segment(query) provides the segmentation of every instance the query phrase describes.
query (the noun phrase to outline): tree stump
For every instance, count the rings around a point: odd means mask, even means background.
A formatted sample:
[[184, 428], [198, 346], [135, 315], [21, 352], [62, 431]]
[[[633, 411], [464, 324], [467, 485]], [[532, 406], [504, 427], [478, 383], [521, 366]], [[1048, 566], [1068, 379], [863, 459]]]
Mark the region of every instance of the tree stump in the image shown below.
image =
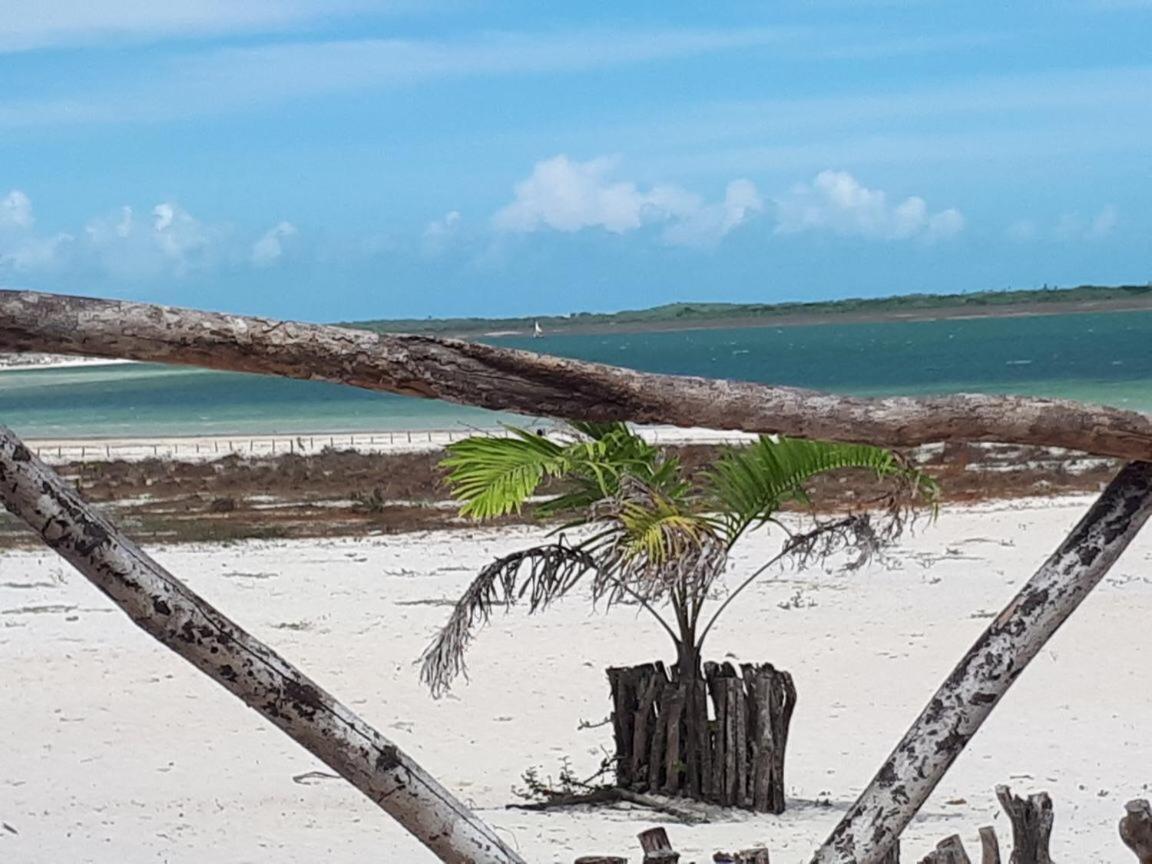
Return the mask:
[[959, 835], [953, 835], [938, 843], [936, 849], [923, 859], [921, 864], [972, 864], [967, 854]]
[[785, 808], [785, 752], [797, 692], [790, 675], [767, 664], [743, 664], [738, 671], [731, 663], [705, 663], [701, 673], [685, 678], [674, 668], [671, 678], [662, 663], [607, 669], [613, 708], [612, 716], [617, 786], [637, 792], [681, 797], [761, 812], [782, 813]]
[[1051, 798], [1044, 792], [1028, 796], [1026, 800], [1012, 795], [1008, 785], [997, 785], [996, 794], [1011, 823], [1013, 838], [1013, 850], [1008, 864], [1052, 864], [1049, 851], [1050, 838], [1054, 821]]
[[1152, 864], [1152, 807], [1147, 799], [1137, 799], [1126, 803], [1126, 815], [1120, 820], [1119, 831], [1121, 839], [1138, 857], [1140, 864]]
[[644, 864], [677, 864], [680, 856], [672, 848], [665, 829], [661, 827], [657, 827], [641, 832], [638, 836], [644, 855]]

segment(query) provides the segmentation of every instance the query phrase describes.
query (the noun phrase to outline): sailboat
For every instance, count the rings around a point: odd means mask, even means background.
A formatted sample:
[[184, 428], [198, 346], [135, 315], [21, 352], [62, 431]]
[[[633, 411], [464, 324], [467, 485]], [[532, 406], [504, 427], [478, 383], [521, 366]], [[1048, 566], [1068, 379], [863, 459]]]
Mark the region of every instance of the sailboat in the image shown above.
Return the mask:
[[540, 326], [538, 321], [534, 322], [534, 327], [533, 338], [540, 338], [543, 336], [543, 332]]

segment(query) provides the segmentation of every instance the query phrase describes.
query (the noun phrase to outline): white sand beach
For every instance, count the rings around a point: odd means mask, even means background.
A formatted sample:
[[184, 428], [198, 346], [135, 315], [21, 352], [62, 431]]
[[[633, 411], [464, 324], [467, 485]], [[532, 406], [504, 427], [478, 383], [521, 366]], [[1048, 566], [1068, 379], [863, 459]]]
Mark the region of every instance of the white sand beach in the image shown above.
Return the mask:
[[[437, 702], [421, 689], [414, 661], [476, 570], [494, 555], [540, 538], [539, 529], [520, 528], [329, 541], [284, 541], [156, 548], [154, 556], [233, 618], [282, 652], [397, 742], [487, 819], [531, 862], [571, 862], [578, 854], [609, 853], [639, 858], [636, 832], [663, 823], [686, 861], [709, 862], [713, 851], [766, 843], [775, 862], [805, 863], [969, 644], [1081, 515], [1087, 500], [1063, 498], [945, 509], [938, 522], [902, 542], [888, 562], [857, 573], [787, 572], [750, 590], [710, 640], [707, 656], [773, 662], [793, 672], [800, 692], [788, 754], [789, 811], [781, 817], [740, 814], [707, 825], [685, 826], [648, 811], [622, 808], [535, 813], [503, 809], [528, 766], [553, 775], [567, 756], [577, 771], [591, 771], [611, 742], [610, 727], [577, 731], [580, 720], [598, 721], [609, 713], [604, 667], [669, 656], [659, 629], [626, 607], [598, 614], [576, 597], [539, 616], [498, 615], [471, 652], [471, 679]], [[432, 857], [390, 819], [256, 714], [137, 629], [86, 581], [45, 548], [0, 555], [0, 679], [3, 683], [0, 860], [25, 864], [195, 862], [433, 861]], [[1086, 864], [1130, 860], [1115, 831], [1126, 799], [1149, 796], [1152, 785], [1152, 739], [1148, 736], [1152, 650], [1146, 635], [1152, 608], [1152, 534], [1144, 534], [1017, 683], [904, 836], [905, 860], [917, 860], [944, 836], [958, 832], [973, 849], [979, 825], [994, 824], [1007, 844], [1007, 824], [993, 797], [994, 784], [1008, 782], [1018, 794], [1047, 790], [1055, 803], [1054, 858]], [[760, 534], [738, 549], [735, 576], [776, 549], [777, 539]]]

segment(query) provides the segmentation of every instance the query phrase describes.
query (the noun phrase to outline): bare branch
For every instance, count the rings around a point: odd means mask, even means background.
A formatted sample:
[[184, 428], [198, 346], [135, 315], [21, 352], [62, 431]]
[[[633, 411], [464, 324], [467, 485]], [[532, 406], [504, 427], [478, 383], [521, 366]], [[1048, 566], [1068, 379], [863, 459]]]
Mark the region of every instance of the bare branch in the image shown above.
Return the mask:
[[1124, 467], [1074, 529], [966, 653], [813, 859], [813, 864], [878, 864], [1015, 680], [1108, 571], [1152, 514], [1152, 462], [1133, 462]]
[[269, 647], [253, 637], [159, 565], [95, 511], [53, 471], [38, 460], [11, 431], [0, 426], [0, 501], [128, 615], [132, 622], [247, 704], [351, 783], [448, 864], [520, 864], [521, 859], [487, 826], [394, 744]]
[[964, 394], [932, 398], [854, 398], [792, 388], [690, 377], [659, 375], [457, 341], [420, 336], [384, 335], [344, 328], [220, 314], [151, 305], [26, 292], [0, 291], [0, 350], [50, 352], [143, 360], [327, 381], [532, 415], [591, 420], [620, 420], [769, 433], [900, 447], [940, 441], [988, 441], [1055, 446], [1126, 459], [1152, 458], [1152, 416], [1061, 400]]

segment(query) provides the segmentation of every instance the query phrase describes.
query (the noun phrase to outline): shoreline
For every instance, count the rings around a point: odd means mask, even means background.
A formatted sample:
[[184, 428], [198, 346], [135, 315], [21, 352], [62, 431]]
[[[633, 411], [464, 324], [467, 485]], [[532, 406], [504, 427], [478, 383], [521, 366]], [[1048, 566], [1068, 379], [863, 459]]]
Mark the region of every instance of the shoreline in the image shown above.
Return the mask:
[[[1152, 312], [1152, 299], [1143, 300], [1058, 301], [1051, 303], [1035, 303], [1005, 304], [985, 307], [965, 306], [952, 306], [901, 311], [825, 313], [783, 313], [777, 316], [741, 316], [709, 318], [698, 320], [685, 319], [625, 322], [618, 324], [575, 324], [545, 329], [541, 339], [545, 344], [548, 336], [654, 332], [676, 332], [702, 330], [852, 324], [924, 322], [939, 320], [971, 320], [991, 318], [1012, 318], [1126, 312]], [[419, 331], [416, 335], [447, 338], [473, 339], [482, 337], [495, 338], [513, 336], [526, 338], [533, 336], [531, 328], [524, 329]], [[375, 331], [397, 336], [404, 331]]]

